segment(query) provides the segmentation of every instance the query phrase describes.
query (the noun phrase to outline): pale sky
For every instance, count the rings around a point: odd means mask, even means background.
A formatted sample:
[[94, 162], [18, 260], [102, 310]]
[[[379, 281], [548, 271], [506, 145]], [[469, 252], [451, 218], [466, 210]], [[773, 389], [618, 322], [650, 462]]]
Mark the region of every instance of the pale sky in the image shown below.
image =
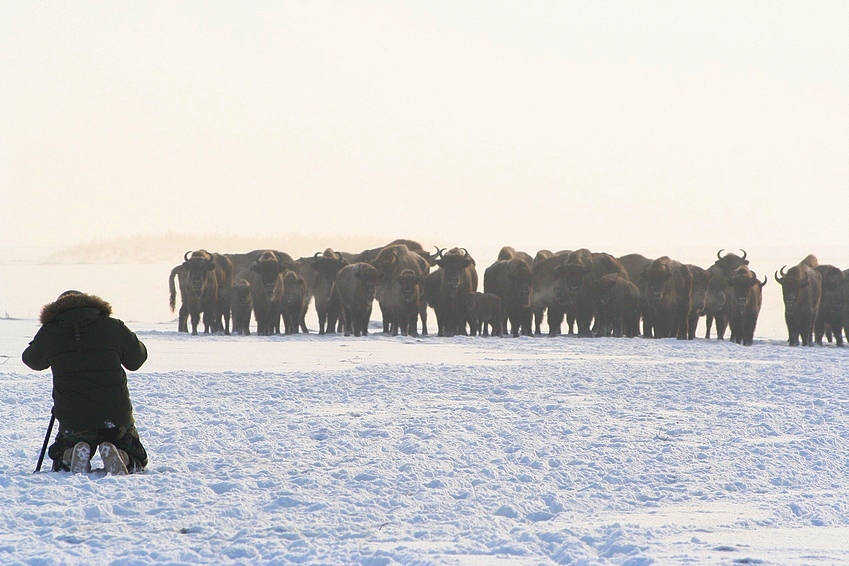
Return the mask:
[[0, 237], [5, 245], [60, 246], [123, 236], [186, 233], [377, 235], [384, 237], [429, 237], [444, 247], [484, 242], [521, 248], [631, 248], [672, 244], [734, 248], [770, 244], [816, 245], [845, 241], [849, 196], [849, 2], [511, 2], [454, 0], [443, 2], [1, 2], [0, 9]]

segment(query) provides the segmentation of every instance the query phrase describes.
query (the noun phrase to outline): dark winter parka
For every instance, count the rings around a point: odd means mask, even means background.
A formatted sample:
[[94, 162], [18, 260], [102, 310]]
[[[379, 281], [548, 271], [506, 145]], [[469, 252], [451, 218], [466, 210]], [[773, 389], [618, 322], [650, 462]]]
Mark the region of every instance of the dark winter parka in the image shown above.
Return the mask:
[[134, 333], [127, 328], [122, 321], [111, 317], [111, 306], [100, 297], [81, 293], [64, 293], [57, 300], [44, 306], [40, 319], [42, 326], [22, 355], [23, 363], [35, 370], [52, 368], [54, 412], [63, 433], [134, 425], [133, 412], [128, 389], [125, 368], [132, 371], [139, 369], [147, 358], [147, 350]]

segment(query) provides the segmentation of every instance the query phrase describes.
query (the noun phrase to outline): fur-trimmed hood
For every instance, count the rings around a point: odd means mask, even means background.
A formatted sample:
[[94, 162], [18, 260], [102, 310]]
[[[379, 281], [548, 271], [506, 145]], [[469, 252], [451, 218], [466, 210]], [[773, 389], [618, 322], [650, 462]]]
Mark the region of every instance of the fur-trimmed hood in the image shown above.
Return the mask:
[[61, 294], [55, 301], [44, 306], [41, 311], [40, 320], [41, 324], [44, 324], [55, 319], [62, 314], [71, 310], [83, 308], [88, 309], [98, 309], [103, 316], [110, 316], [112, 312], [111, 305], [101, 298], [97, 296], [83, 293], [74, 293]]

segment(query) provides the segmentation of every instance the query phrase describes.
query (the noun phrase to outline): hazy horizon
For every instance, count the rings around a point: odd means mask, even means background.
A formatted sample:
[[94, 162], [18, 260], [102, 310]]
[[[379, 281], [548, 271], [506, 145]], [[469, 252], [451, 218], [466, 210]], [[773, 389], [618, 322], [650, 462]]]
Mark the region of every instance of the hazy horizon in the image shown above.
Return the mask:
[[422, 237], [444, 245], [537, 247], [661, 249], [671, 254], [681, 247], [751, 247], [776, 245], [812, 250], [842, 237], [849, 195], [849, 5], [837, 2], [546, 3], [464, 2], [253, 3], [237, 4], [130, 2], [117, 4], [14, 2], [0, 4], [0, 176], [0, 239], [5, 250], [58, 249], [93, 241], [175, 232], [202, 234], [310, 234], [364, 238]]

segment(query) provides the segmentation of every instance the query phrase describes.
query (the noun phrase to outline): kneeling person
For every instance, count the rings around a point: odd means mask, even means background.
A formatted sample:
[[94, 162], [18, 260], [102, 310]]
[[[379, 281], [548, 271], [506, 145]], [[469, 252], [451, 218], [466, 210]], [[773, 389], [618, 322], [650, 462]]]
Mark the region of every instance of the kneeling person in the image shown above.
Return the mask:
[[125, 369], [138, 370], [147, 359], [147, 351], [143, 343], [118, 319], [111, 317], [111, 306], [99, 297], [75, 291], [66, 291], [42, 309], [40, 320], [42, 326], [22, 354], [23, 363], [35, 370], [52, 369], [54, 413], [59, 424], [59, 432], [47, 453], [53, 461], [53, 471], [90, 472], [90, 461], [98, 447], [107, 473], [122, 474], [142, 471], [149, 461], [135, 426]]

